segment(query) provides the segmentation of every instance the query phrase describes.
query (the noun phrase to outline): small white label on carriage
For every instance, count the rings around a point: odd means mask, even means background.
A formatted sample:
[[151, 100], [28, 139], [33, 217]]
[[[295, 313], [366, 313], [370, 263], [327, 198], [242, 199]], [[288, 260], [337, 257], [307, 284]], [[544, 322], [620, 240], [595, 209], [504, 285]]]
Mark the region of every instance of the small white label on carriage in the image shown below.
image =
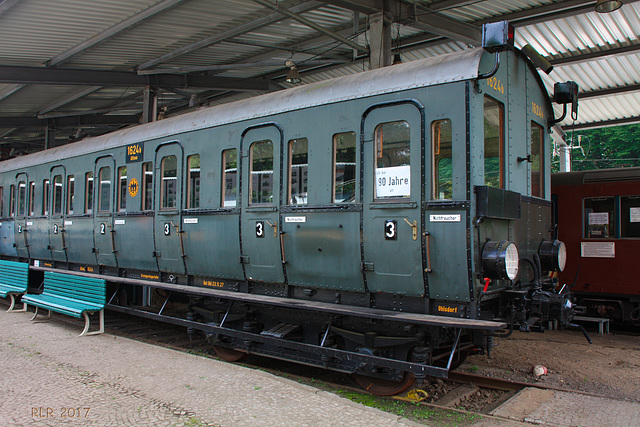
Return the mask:
[[198, 222], [198, 218], [184, 218], [183, 221], [184, 224], [197, 224]]
[[285, 222], [288, 223], [305, 223], [306, 221], [306, 217], [304, 216], [294, 216], [290, 217], [285, 217]]
[[640, 222], [640, 208], [636, 207], [632, 207], [631, 209], [630, 207], [630, 222], [634, 222], [635, 223]]
[[[31, 221], [27, 221], [26, 224], [28, 226], [32, 226], [33, 224], [33, 222]], [[1, 226], [1, 222], [0, 224]]]
[[432, 222], [460, 222], [461, 220], [461, 215], [459, 214], [451, 214], [447, 215], [443, 214], [438, 214], [440, 215], [430, 215], [429, 219], [431, 223]]
[[[73, 222], [69, 220], [65, 220], [64, 222], [64, 226], [70, 226], [74, 223]], [[27, 225], [29, 225], [28, 223]]]
[[116, 219], [114, 222], [115, 225], [125, 225], [125, 220], [123, 219]]
[[590, 258], [615, 258], [615, 242], [581, 242], [581, 257]]
[[34, 260], [34, 265], [35, 267], [39, 267], [40, 265], [40, 261], [38, 260]]

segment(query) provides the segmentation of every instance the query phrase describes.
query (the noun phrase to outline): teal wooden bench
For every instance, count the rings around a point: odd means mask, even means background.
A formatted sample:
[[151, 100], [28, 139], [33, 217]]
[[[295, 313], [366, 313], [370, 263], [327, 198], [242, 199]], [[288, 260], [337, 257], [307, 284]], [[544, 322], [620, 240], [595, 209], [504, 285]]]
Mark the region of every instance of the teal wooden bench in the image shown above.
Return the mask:
[[[46, 271], [43, 284], [43, 293], [38, 295], [26, 294], [21, 298], [27, 303], [36, 307], [35, 314], [31, 320], [35, 320], [38, 314], [38, 307], [48, 310], [48, 319], [53, 311], [78, 318], [85, 316], [85, 326], [80, 336], [104, 333], [104, 308], [106, 301], [106, 282], [102, 279]], [[99, 330], [88, 333], [90, 322], [89, 315], [99, 311], [100, 323]]]
[[27, 307], [23, 300], [23, 308], [18, 310], [15, 309], [16, 296], [24, 295], [27, 291], [29, 267], [27, 263], [0, 260], [0, 297], [4, 298], [9, 297], [11, 302], [8, 312], [22, 312], [26, 311]]

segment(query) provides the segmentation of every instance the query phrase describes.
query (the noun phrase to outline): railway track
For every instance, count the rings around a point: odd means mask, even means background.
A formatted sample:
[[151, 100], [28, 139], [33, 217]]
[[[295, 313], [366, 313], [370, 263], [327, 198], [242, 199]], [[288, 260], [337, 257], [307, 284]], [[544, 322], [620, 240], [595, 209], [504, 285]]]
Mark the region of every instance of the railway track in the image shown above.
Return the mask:
[[[451, 371], [448, 380], [434, 379], [427, 379], [418, 387], [426, 393], [417, 395], [421, 401], [399, 395], [393, 399], [409, 401], [413, 404], [441, 411], [452, 411], [471, 418], [478, 416], [487, 418], [490, 411], [506, 401], [519, 391], [527, 387], [534, 387], [546, 389], [554, 389], [540, 384], [521, 382], [460, 372]], [[107, 333], [206, 357], [219, 359], [212, 346], [201, 331], [193, 331], [189, 333], [182, 327], [119, 313], [109, 312], [105, 320], [105, 332]], [[321, 369], [269, 358], [256, 356], [241, 363], [251, 368], [264, 370], [273, 374], [286, 377], [313, 386], [351, 396], [367, 394], [351, 376]], [[53, 315], [55, 320], [82, 327], [82, 321], [66, 316]]]

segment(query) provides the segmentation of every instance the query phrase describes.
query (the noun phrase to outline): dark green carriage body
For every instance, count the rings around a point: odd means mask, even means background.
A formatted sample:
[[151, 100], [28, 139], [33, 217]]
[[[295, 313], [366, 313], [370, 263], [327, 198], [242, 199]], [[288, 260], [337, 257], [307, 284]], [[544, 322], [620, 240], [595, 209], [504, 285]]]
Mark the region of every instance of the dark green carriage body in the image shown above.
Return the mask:
[[[535, 258], [541, 242], [550, 239], [549, 123], [554, 117], [546, 90], [532, 65], [518, 51], [501, 52], [501, 65], [491, 78], [477, 78], [494, 67], [494, 56], [478, 48], [463, 52], [381, 69], [210, 108], [4, 162], [0, 166], [4, 203], [0, 248], [2, 257], [29, 261], [33, 265], [160, 282], [312, 302], [469, 319], [503, 319], [502, 307], [495, 302], [501, 289], [512, 287], [514, 281], [490, 278], [487, 291], [481, 252], [488, 241], [509, 241], [518, 247], [521, 258]], [[35, 193], [27, 195], [26, 204], [33, 203], [35, 212], [15, 212], [17, 204], [9, 210], [11, 188], [35, 183]], [[305, 341], [316, 341], [327, 320], [315, 312], [318, 319], [306, 321]], [[299, 316], [286, 310], [253, 322], [267, 328], [286, 318]], [[530, 284], [534, 263], [520, 263], [519, 286]], [[341, 326], [363, 333], [370, 327], [347, 319]], [[394, 357], [406, 360], [413, 344], [408, 340]], [[409, 331], [396, 324], [379, 332], [401, 335]], [[498, 123], [502, 139], [488, 131], [487, 122]], [[347, 161], [334, 153], [349, 140]], [[499, 140], [500, 150], [489, 154], [488, 139]], [[302, 155], [292, 152], [293, 143], [306, 147]], [[489, 168], [496, 168], [500, 181], [489, 179]], [[43, 181], [50, 183], [47, 207]], [[533, 134], [540, 141], [532, 154]], [[440, 338], [433, 338], [429, 345], [438, 347]], [[490, 114], [487, 105], [500, 105]]]
[[[134, 272], [131, 277], [153, 278], [171, 275], [178, 282], [201, 284], [213, 279], [245, 280], [321, 290], [374, 293], [461, 303], [466, 316], [472, 315], [476, 288], [484, 283], [477, 276], [479, 258], [473, 221], [477, 218], [474, 187], [484, 185], [483, 155], [483, 99], [487, 94], [505, 105], [504, 188], [528, 196], [531, 191], [529, 164], [515, 159], [530, 154], [530, 123], [536, 119], [544, 129], [544, 147], [548, 147], [547, 121], [552, 112], [539, 78], [530, 65], [514, 52], [503, 53], [503, 65], [490, 81], [470, 78], [493, 67], [493, 56], [476, 50], [456, 64], [466, 68], [445, 76], [446, 67], [428, 76], [433, 80], [423, 87], [400, 83], [397, 90], [386, 86], [376, 91], [377, 77], [366, 80], [368, 90], [352, 96], [330, 95], [337, 100], [328, 104], [314, 100], [314, 91], [323, 91], [323, 84], [297, 89], [297, 93], [280, 99], [300, 107], [270, 107], [272, 114], [251, 113], [255, 118], [235, 121], [228, 112], [221, 121], [216, 116], [225, 106], [210, 109], [210, 118], [200, 111], [195, 119], [179, 118], [159, 132], [152, 131], [153, 124], [38, 154], [36, 160], [7, 161], [2, 177], [5, 189], [20, 181], [35, 182], [35, 212], [15, 218], [28, 232], [10, 231], [14, 218], [3, 219], [3, 256], [97, 271], [102, 267]], [[410, 130], [410, 189], [399, 198], [375, 198], [374, 132], [377, 124], [406, 120]], [[519, 207], [526, 218], [487, 219], [480, 232], [480, 239], [511, 240], [527, 252], [536, 251], [541, 239], [550, 237], [546, 203], [522, 201]], [[357, 137], [356, 164], [357, 183], [353, 203], [333, 202], [333, 134], [353, 131]], [[251, 206], [248, 193], [249, 145], [265, 138], [274, 142], [273, 201], [263, 206]], [[434, 199], [432, 190], [433, 164], [430, 159], [434, 149], [430, 124], [443, 118], [452, 122], [451, 197]], [[287, 140], [309, 138], [308, 198], [304, 206], [290, 204], [287, 198]], [[232, 208], [221, 205], [221, 152], [230, 149], [238, 149], [242, 180], [238, 180], [240, 198]], [[140, 193], [126, 191], [126, 209], [119, 211], [118, 168], [127, 166], [127, 182], [144, 180], [143, 163], [152, 162], [154, 170], [153, 209], [144, 210]], [[160, 209], [160, 159], [174, 154], [179, 162], [175, 209]], [[62, 176], [64, 206], [67, 199], [69, 176], [74, 176], [74, 212], [64, 209], [43, 214], [43, 180], [51, 182], [49, 205], [55, 204], [55, 175]], [[99, 170], [107, 166], [111, 183], [109, 207], [89, 211], [83, 206], [88, 189], [87, 172], [94, 173], [93, 200], [97, 205]], [[195, 153], [201, 156], [200, 184], [202, 197], [197, 208], [187, 208], [187, 158]], [[127, 162], [127, 146], [140, 143], [144, 148], [138, 160]], [[255, 222], [270, 224], [267, 238], [255, 239]], [[385, 239], [385, 221], [396, 221], [397, 238]], [[544, 180], [544, 199], [549, 197], [548, 179]], [[542, 163], [549, 164], [549, 150], [544, 150]], [[9, 191], [4, 190], [5, 205], [9, 204]], [[429, 232], [429, 249], [424, 235]], [[410, 73], [423, 71], [414, 66]], [[251, 100], [243, 104], [251, 109]], [[107, 149], [99, 148], [107, 140]]]

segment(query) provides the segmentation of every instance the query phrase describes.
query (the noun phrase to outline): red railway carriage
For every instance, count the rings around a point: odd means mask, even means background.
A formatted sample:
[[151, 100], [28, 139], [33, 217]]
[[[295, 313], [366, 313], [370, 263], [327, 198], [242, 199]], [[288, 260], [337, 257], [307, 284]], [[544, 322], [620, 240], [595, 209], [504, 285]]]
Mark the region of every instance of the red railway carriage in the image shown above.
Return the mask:
[[575, 283], [573, 289], [578, 299], [577, 303], [586, 307], [588, 314], [610, 318], [619, 321], [640, 323], [640, 279], [638, 273], [640, 262], [640, 167], [559, 173], [552, 176], [552, 196], [555, 202], [558, 238], [566, 243], [568, 261], [565, 269], [560, 275], [560, 283]]

